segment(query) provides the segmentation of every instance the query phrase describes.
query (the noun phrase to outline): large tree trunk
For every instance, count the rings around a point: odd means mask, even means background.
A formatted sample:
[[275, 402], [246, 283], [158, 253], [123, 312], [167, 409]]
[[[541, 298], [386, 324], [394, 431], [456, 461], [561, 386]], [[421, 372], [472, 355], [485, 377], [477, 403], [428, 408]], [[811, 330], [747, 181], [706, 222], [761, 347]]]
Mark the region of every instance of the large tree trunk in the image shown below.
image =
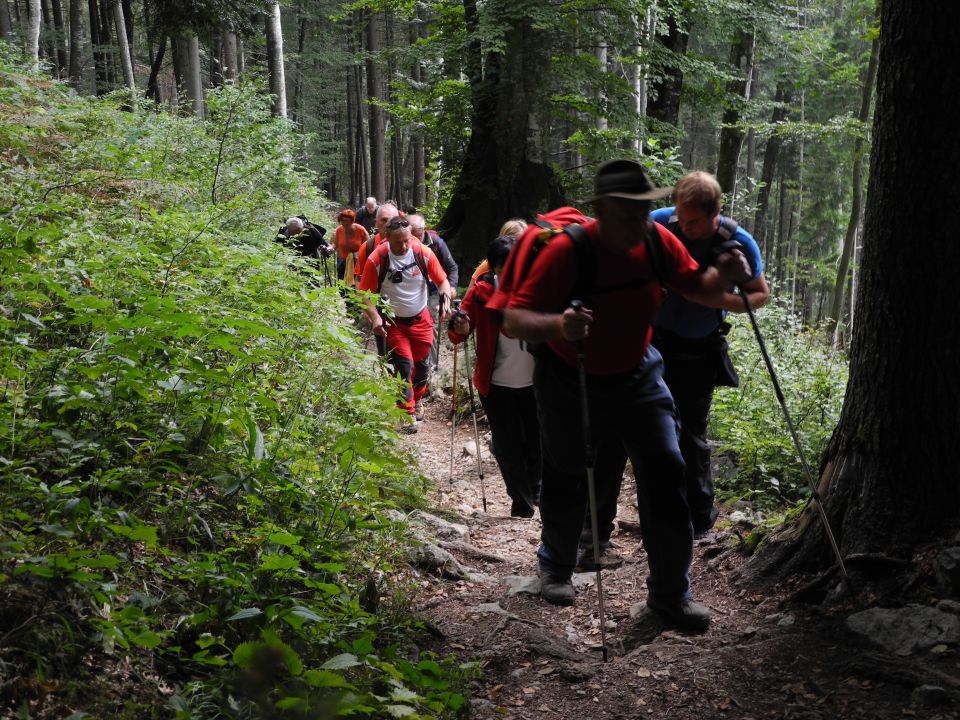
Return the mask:
[[189, 111], [198, 118], [202, 119], [204, 115], [203, 93], [199, 60], [199, 43], [196, 35], [189, 35], [179, 34], [170, 38], [173, 51], [173, 62], [178, 94], [178, 105], [181, 112], [186, 111], [189, 102]]
[[266, 29], [267, 56], [270, 87], [270, 91], [274, 98], [271, 110], [276, 117], [287, 118], [287, 103], [280, 7], [277, 0], [272, 0], [265, 23]]
[[237, 36], [231, 27], [224, 25], [221, 30], [221, 40], [223, 61], [222, 68], [223, 80], [228, 83], [235, 83], [238, 78], [239, 70], [238, 49]]
[[[912, 549], [932, 539], [960, 513], [960, 483], [956, 482], [957, 430], [960, 425], [960, 326], [956, 319], [960, 246], [955, 237], [956, 208], [960, 206], [960, 185], [942, 181], [954, 172], [960, 144], [954, 121], [960, 111], [960, 57], [953, 48], [955, 30], [960, 24], [960, 4], [941, 4], [934, 13], [928, 4], [909, 0], [883, 0], [878, 83], [856, 317], [851, 342], [851, 373], [842, 415], [827, 452], [819, 479], [826, 507], [844, 554], [866, 552], [908, 557]], [[762, 556], [772, 570], [787, 571], [829, 563], [830, 552], [812, 508], [807, 510], [782, 543]], [[917, 227], [919, 218], [923, 231], [905, 233], [905, 228]]]
[[749, 80], [752, 73], [755, 38], [754, 31], [739, 31], [731, 48], [730, 63], [739, 70], [739, 77], [729, 82], [726, 88], [726, 98], [720, 134], [718, 163], [716, 177], [723, 192], [732, 195], [735, 189], [740, 154], [745, 131], [738, 127], [749, 92]]
[[162, 102], [162, 98], [159, 87], [158, 80], [159, 72], [162, 66], [167, 44], [167, 39], [164, 35], [160, 41], [151, 65], [151, 70], [145, 94], [146, 99], [153, 98], [157, 106]]
[[675, 59], [676, 56], [681, 56], [686, 53], [689, 37], [688, 31], [683, 25], [683, 19], [671, 14], [664, 19], [668, 30], [666, 36], [658, 36], [656, 40], [661, 57], [659, 61], [660, 79], [651, 83], [648, 91], [647, 116], [673, 126], [679, 126], [679, 113], [683, 79], [683, 73]]
[[382, 29], [378, 11], [370, 10], [367, 17], [366, 46], [368, 57], [366, 62], [368, 107], [368, 120], [371, 183], [370, 192], [381, 202], [385, 199], [386, 187], [385, 126], [384, 111], [376, 104], [383, 99], [383, 79], [378, 56], [382, 46]]
[[29, 0], [28, 11], [28, 17], [25, 38], [25, 54], [28, 61], [34, 71], [39, 71], [40, 66], [39, 51], [39, 41], [42, 15], [41, 4], [40, 0]]
[[68, 64], [68, 58], [66, 44], [66, 36], [63, 15], [63, 9], [61, 0], [51, 0], [51, 8], [52, 20], [55, 33], [55, 43], [57, 62], [58, 76], [62, 77], [67, 72]]
[[475, 41], [467, 59], [467, 74], [470, 81], [473, 106], [471, 137], [453, 196], [439, 225], [442, 236], [450, 239], [459, 259], [469, 267], [483, 256], [488, 243], [505, 220], [511, 217], [532, 217], [534, 213], [562, 204], [564, 198], [556, 178], [549, 166], [541, 160], [535, 129], [547, 125], [536, 116], [550, 107], [545, 96], [549, 86], [551, 40], [548, 33], [536, 28], [532, 17], [539, 11], [536, 0], [491, 0], [482, 7], [491, 15], [491, 24], [507, 26], [502, 53], [490, 53], [481, 67], [478, 40], [479, 18], [474, 0], [464, 2], [468, 30]]
[[[865, 138], [859, 134], [854, 143], [853, 154], [854, 158], [852, 176], [852, 201], [850, 214], [839, 261], [836, 279], [832, 295], [830, 312], [826, 331], [832, 335], [840, 325], [846, 283], [849, 271], [851, 254], [856, 240], [861, 214], [863, 187], [863, 161]], [[861, 105], [857, 118], [864, 124], [869, 120], [871, 100], [875, 84], [878, 60], [879, 38], [875, 38], [872, 44], [871, 53], [862, 90]]]

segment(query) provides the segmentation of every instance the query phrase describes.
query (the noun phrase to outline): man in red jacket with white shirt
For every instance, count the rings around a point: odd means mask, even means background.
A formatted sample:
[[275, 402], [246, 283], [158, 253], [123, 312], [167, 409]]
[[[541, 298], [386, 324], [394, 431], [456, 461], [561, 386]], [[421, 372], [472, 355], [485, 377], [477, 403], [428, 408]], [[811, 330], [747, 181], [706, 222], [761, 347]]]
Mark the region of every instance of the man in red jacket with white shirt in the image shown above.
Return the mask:
[[[433, 322], [428, 307], [428, 277], [448, 299], [453, 293], [444, 271], [435, 254], [418, 242], [411, 234], [409, 220], [397, 215], [386, 224], [387, 242], [377, 247], [366, 261], [359, 286], [360, 290], [379, 294], [393, 313], [392, 317], [384, 317], [372, 300], [368, 300], [364, 313], [375, 334], [384, 338], [391, 362], [397, 373], [409, 383], [402, 402], [397, 403], [410, 415], [411, 423], [404, 428], [409, 432], [417, 432], [416, 406], [425, 393], [429, 376], [429, 354], [433, 339]], [[441, 320], [446, 320], [450, 314], [445, 312]]]

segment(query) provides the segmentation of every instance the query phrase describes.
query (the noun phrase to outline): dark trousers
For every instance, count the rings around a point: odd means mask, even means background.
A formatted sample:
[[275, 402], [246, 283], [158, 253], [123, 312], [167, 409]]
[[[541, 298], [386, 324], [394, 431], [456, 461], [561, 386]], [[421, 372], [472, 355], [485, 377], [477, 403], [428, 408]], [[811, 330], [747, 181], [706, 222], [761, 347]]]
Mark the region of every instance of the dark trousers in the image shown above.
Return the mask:
[[523, 512], [532, 511], [533, 505], [539, 505], [541, 478], [541, 459], [539, 425], [535, 394], [532, 386], [524, 388], [513, 388], [491, 385], [487, 396], [479, 396], [491, 429], [492, 449], [514, 509]]
[[675, 401], [680, 422], [680, 449], [686, 465], [685, 476], [687, 497], [695, 533], [707, 532], [713, 525], [718, 515], [714, 502], [714, 488], [707, 431], [718, 364], [718, 346], [714, 343], [705, 343], [699, 347], [692, 343], [685, 347], [662, 338], [658, 347], [664, 361], [664, 379]]
[[[616, 378], [587, 378], [592, 441], [598, 452], [597, 467], [618, 464], [622, 455], [612, 461], [614, 449], [628, 456], [636, 469], [641, 530], [650, 570], [647, 582], [650, 595], [668, 604], [689, 596], [689, 569], [692, 558], [693, 535], [685, 493], [683, 460], [678, 446], [678, 429], [672, 397], [662, 379], [662, 360], [656, 350], [650, 347], [641, 366]], [[578, 544], [587, 511], [587, 480], [577, 372], [547, 351], [536, 363], [535, 386], [540, 420], [543, 469], [540, 512], [542, 521], [541, 545], [537, 553], [541, 573], [568, 579], [577, 561]], [[612, 473], [594, 474], [599, 494], [607, 490]]]

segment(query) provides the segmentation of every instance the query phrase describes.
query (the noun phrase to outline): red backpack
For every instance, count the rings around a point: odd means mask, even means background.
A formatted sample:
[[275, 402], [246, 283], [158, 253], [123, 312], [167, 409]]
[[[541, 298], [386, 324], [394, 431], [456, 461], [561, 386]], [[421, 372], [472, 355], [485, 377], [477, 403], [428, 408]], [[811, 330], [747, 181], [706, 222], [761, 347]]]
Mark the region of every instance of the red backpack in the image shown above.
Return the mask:
[[593, 257], [589, 238], [582, 224], [590, 219], [574, 207], [565, 206], [539, 215], [516, 240], [509, 254], [499, 277], [497, 289], [486, 304], [486, 308], [499, 312], [505, 309], [511, 296], [525, 277], [540, 251], [555, 237], [564, 232], [572, 239], [577, 255], [578, 265], [583, 255], [589, 254]]
[[651, 220], [645, 240], [653, 271], [652, 277], [634, 279], [621, 285], [597, 288], [597, 260], [588, 233], [582, 225], [590, 219], [574, 207], [565, 206], [539, 215], [516, 240], [502, 271], [497, 289], [486, 304], [487, 308], [499, 313], [505, 309], [513, 292], [519, 287], [542, 248], [558, 235], [565, 234], [571, 239], [576, 256], [577, 278], [573, 298], [585, 299], [592, 293], [607, 292], [655, 280], [663, 285], [665, 276], [662, 272], [663, 256], [662, 239]]

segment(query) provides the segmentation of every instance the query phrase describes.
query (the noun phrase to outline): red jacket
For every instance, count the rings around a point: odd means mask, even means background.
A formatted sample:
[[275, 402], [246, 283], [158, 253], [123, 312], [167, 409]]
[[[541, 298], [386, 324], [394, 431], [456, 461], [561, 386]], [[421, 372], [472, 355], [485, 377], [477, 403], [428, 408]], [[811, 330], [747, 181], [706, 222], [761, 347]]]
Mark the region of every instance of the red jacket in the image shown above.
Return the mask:
[[[485, 396], [489, 393], [496, 355], [498, 338], [500, 333], [499, 314], [487, 309], [485, 305], [494, 292], [494, 287], [484, 275], [467, 292], [460, 306], [460, 310], [466, 314], [469, 320], [470, 332], [475, 332], [476, 360], [473, 376], [473, 383], [479, 393]], [[448, 328], [448, 337], [452, 343], [459, 344], [467, 338]]]

